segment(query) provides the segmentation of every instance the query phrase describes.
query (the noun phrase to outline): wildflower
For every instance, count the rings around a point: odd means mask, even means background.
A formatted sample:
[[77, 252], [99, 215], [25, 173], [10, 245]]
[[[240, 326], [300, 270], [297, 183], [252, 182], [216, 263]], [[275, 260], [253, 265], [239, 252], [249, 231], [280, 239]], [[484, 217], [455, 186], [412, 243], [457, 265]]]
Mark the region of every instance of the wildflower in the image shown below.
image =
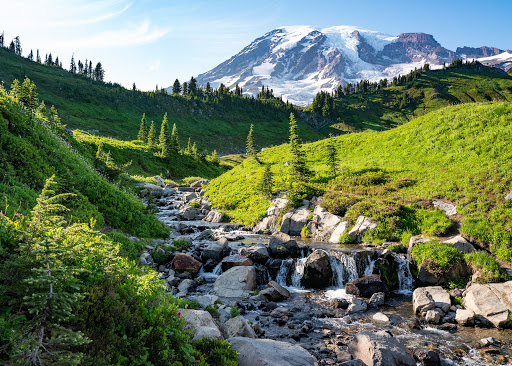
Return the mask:
[[21, 214], [17, 212], [16, 212], [14, 216], [18, 217], [22, 215]]
[[4, 216], [3, 212], [0, 212], [0, 217], [4, 217]]
[[31, 227], [30, 226], [29, 222], [28, 224], [27, 222], [27, 228]]
[[177, 313], [178, 317], [181, 317], [182, 314], [179, 310]]

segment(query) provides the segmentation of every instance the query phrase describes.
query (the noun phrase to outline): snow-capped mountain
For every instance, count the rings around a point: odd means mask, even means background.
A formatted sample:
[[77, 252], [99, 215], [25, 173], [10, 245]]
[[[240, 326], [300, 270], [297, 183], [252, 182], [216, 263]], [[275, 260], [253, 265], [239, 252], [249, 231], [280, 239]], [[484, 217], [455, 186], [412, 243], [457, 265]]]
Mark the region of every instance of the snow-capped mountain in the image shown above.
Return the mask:
[[459, 48], [454, 52], [443, 47], [430, 35], [422, 33], [406, 33], [394, 36], [351, 26], [340, 26], [318, 29], [308, 26], [288, 26], [275, 29], [254, 41], [237, 54], [213, 69], [197, 77], [198, 85], [205, 85], [209, 81], [212, 87], [217, 87], [222, 83], [231, 89], [237, 84], [243, 88], [245, 95], [256, 95], [263, 85], [274, 90], [274, 95], [282, 95], [284, 99], [298, 105], [309, 105], [316, 93], [321, 90], [331, 91], [341, 84], [353, 83], [363, 79], [374, 81], [406, 73], [427, 63], [435, 66], [450, 62], [457, 58], [477, 59], [485, 63], [504, 68], [509, 67], [512, 63], [512, 53], [495, 48], [485, 47], [477, 48], [465, 47]]

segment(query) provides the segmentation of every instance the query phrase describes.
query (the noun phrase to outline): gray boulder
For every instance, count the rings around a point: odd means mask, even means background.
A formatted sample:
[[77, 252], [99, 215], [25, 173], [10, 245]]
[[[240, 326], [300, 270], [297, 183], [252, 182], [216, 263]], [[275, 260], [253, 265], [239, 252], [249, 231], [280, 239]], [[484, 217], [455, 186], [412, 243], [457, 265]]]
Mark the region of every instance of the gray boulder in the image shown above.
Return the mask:
[[205, 179], [201, 179], [201, 180], [196, 181], [190, 184], [190, 187], [193, 188], [201, 188], [204, 184], [205, 186], [209, 184], [209, 181]]
[[153, 177], [157, 182], [157, 186], [162, 187], [160, 188], [165, 188], [166, 186], [165, 182], [164, 181], [161, 176], [158, 175]]
[[367, 303], [362, 299], [355, 297], [353, 297], [350, 301], [347, 311], [349, 313], [356, 313], [367, 310]]
[[271, 301], [282, 301], [288, 299], [290, 296], [290, 292], [285, 288], [274, 281], [270, 281], [266, 287], [262, 292], [265, 291], [264, 296], [270, 300]]
[[439, 324], [442, 318], [443, 314], [443, 313], [440, 309], [436, 308], [434, 309], [428, 310], [425, 315], [425, 321], [429, 323], [438, 324]]
[[325, 209], [319, 206], [316, 206], [313, 213], [313, 217], [310, 223], [308, 224], [312, 237], [319, 240], [326, 241], [330, 238], [332, 233], [337, 226], [340, 221], [341, 220], [339, 216], [330, 213]]
[[438, 308], [442, 310], [443, 312], [447, 312], [451, 305], [451, 301], [449, 293], [440, 286], [433, 286], [429, 287], [421, 287], [414, 290], [413, 295], [413, 310], [415, 314], [425, 312], [431, 309]]
[[383, 292], [377, 292], [372, 295], [368, 303], [368, 306], [371, 307], [378, 307], [383, 305], [385, 301], [385, 293]]
[[471, 310], [480, 316], [486, 319], [495, 326], [501, 328], [509, 325], [509, 312], [512, 311], [512, 281], [502, 283], [486, 284], [472, 283], [464, 292], [462, 302], [465, 308]]
[[362, 241], [362, 236], [369, 230], [376, 228], [379, 225], [371, 220], [371, 218], [364, 216], [359, 216], [353, 228], [349, 231], [349, 235], [350, 235], [353, 241], [360, 242]]
[[144, 183], [143, 185], [145, 189], [147, 189], [151, 194], [152, 195], [158, 197], [162, 195], [164, 191], [165, 190], [161, 187], [157, 185], [149, 183]]
[[308, 209], [304, 208], [299, 208], [287, 213], [283, 216], [281, 225], [280, 232], [294, 236], [300, 236], [303, 228], [308, 222], [308, 218], [311, 213]]
[[179, 310], [186, 321], [186, 327], [193, 329], [195, 332], [193, 339], [196, 340], [203, 338], [214, 339], [222, 339], [222, 335], [220, 331], [217, 327], [210, 313], [206, 311], [187, 309], [179, 309]]
[[287, 234], [279, 232], [274, 235], [270, 238], [268, 249], [272, 257], [279, 258], [290, 258], [288, 257], [297, 258], [300, 256], [300, 249], [296, 241], [294, 240]]
[[343, 221], [338, 224], [333, 231], [329, 239], [330, 244], [331, 243], [339, 243], [340, 238], [346, 231], [350, 227], [350, 223], [347, 221]]
[[206, 263], [207, 260], [212, 259], [216, 261], [220, 261], [223, 257], [224, 250], [225, 246], [222, 245], [217, 242], [213, 242], [213, 243], [208, 244], [206, 248], [202, 250], [202, 255], [201, 255], [203, 263]]
[[185, 193], [183, 197], [185, 202], [190, 202], [199, 198], [199, 197], [195, 192], [191, 192], [189, 193]]
[[345, 289], [347, 294], [356, 295], [354, 296], [369, 298], [374, 294], [379, 292], [388, 293], [389, 291], [387, 286], [381, 278], [380, 275], [375, 274], [363, 277], [354, 280], [346, 284]]
[[224, 215], [220, 212], [214, 209], [210, 210], [212, 211], [209, 211], [205, 218], [202, 220], [209, 222], [215, 223], [219, 223], [223, 221], [224, 217]]
[[352, 356], [363, 361], [365, 365], [370, 366], [416, 366], [416, 362], [405, 346], [390, 334], [384, 331], [373, 333], [367, 333], [365, 332], [356, 334], [352, 342], [349, 344], [348, 349]]
[[222, 259], [221, 263], [222, 267], [222, 270], [225, 271], [233, 267], [240, 266], [251, 266], [253, 265], [252, 261], [248, 258], [244, 256], [236, 254], [234, 255], [230, 255]]
[[444, 243], [448, 243], [452, 244], [455, 248], [463, 253], [470, 253], [476, 251], [476, 250], [472, 244], [460, 235], [459, 235], [443, 242]]
[[270, 257], [269, 252], [266, 246], [262, 244], [256, 244], [248, 248], [244, 248], [240, 252], [240, 254], [245, 256], [255, 263], [264, 264], [267, 262]]
[[511, 200], [512, 198], [512, 191], [507, 195], [505, 197], [506, 200]]
[[438, 199], [437, 199], [432, 202], [433, 206], [443, 211], [444, 211], [447, 216], [452, 216], [457, 214], [457, 210], [456, 206], [450, 203], [448, 203]]
[[186, 207], [180, 210], [179, 212], [179, 216], [184, 220], [197, 220], [199, 215], [200, 215], [200, 210], [197, 208], [190, 206], [186, 206]]
[[301, 280], [301, 283], [304, 287], [309, 288], [321, 289], [326, 287], [330, 285], [331, 280], [333, 272], [331, 267], [328, 253], [322, 250], [315, 250], [307, 259], [305, 265], [304, 271], [304, 275]]
[[310, 353], [300, 346], [289, 343], [267, 339], [255, 339], [243, 337], [228, 338], [228, 342], [233, 346], [230, 347], [240, 354], [239, 359], [239, 366], [314, 366], [317, 361]]
[[234, 337], [238, 337], [257, 338], [256, 334], [249, 324], [245, 318], [241, 316], [239, 316], [230, 319], [223, 324], [222, 328], [224, 332], [228, 338]]
[[216, 280], [214, 284], [214, 292], [217, 296], [227, 298], [247, 298], [250, 296], [250, 292], [254, 290], [256, 286], [256, 272], [253, 266], [238, 266], [230, 269], [220, 275]]
[[462, 325], [471, 325], [474, 323], [475, 317], [476, 315], [474, 311], [467, 309], [457, 309], [455, 317], [456, 322]]

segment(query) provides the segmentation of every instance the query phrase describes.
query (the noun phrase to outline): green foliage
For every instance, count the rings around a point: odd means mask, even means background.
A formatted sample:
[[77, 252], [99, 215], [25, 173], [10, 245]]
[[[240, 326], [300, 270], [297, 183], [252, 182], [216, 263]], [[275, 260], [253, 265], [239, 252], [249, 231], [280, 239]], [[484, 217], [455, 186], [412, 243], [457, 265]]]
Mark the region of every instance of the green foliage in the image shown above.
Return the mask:
[[227, 341], [212, 339], [202, 338], [194, 343], [194, 348], [202, 353], [200, 365], [207, 366], [205, 365], [214, 366], [238, 366], [238, 358], [239, 354], [231, 348], [231, 345]]
[[156, 246], [150, 253], [152, 257], [156, 264], [161, 265], [163, 265], [169, 262], [170, 257], [167, 248], [162, 246]]
[[344, 232], [339, 238], [339, 244], [350, 244], [354, 243], [354, 239], [350, 236], [348, 232]]
[[307, 226], [308, 225], [304, 225], [302, 229], [301, 230], [301, 237], [304, 238], [309, 238], [311, 235], [311, 233]]
[[427, 243], [419, 243], [415, 245], [412, 251], [412, 256], [416, 262], [418, 270], [424, 261], [429, 269], [435, 271], [438, 269], [444, 271], [448, 269], [452, 266], [463, 261], [464, 257], [463, 253], [456, 249], [453, 245], [448, 243], [429, 242]]
[[205, 309], [207, 311], [213, 316], [215, 316], [216, 315], [218, 311], [216, 307], [211, 305], [207, 305]]
[[330, 167], [332, 176], [335, 178], [337, 174], [337, 152], [333, 138], [332, 134], [330, 134], [329, 137], [326, 148], [326, 157], [327, 165]]
[[477, 252], [468, 253], [464, 254], [464, 258], [467, 263], [470, 264], [473, 269], [479, 271], [481, 275], [481, 279], [480, 280], [486, 283], [495, 282], [499, 282], [503, 280], [507, 280], [511, 278], [507, 274], [502, 272], [501, 266], [494, 257], [486, 252], [482, 251], [475, 251]]
[[232, 318], [236, 317], [240, 315], [240, 311], [239, 311], [238, 307], [234, 306], [230, 308], [230, 314], [231, 318]]
[[265, 167], [262, 177], [259, 184], [259, 190], [264, 197], [269, 198], [272, 196], [273, 184], [273, 178], [271, 169], [270, 165], [266, 164]]
[[176, 239], [178, 240], [173, 240], [172, 247], [175, 249], [172, 251], [181, 251], [190, 248], [191, 244], [192, 243], [184, 239]]
[[178, 135], [178, 131], [175, 123], [174, 123], [170, 138], [170, 151], [176, 153], [180, 151], [179, 139]]
[[304, 181], [310, 174], [309, 170], [307, 169], [303, 150], [302, 149], [302, 144], [298, 135], [297, 127], [297, 123], [292, 112], [290, 115], [290, 127], [289, 144], [292, 158], [290, 164], [291, 170], [291, 174], [295, 181]]
[[392, 244], [388, 246], [385, 248], [395, 253], [406, 253], [407, 251], [404, 246], [403, 246], [399, 244]]
[[144, 143], [148, 143], [147, 125], [146, 121], [145, 112], [142, 117], [139, 131], [137, 139], [143, 142]]
[[247, 138], [246, 145], [246, 154], [250, 157], [255, 157], [256, 155], [256, 150], [254, 138], [254, 126], [255, 125], [251, 124]]
[[194, 202], [190, 202], [190, 204], [189, 204], [191, 207], [198, 208], [200, 207], [200, 203], [196, 201], [192, 201]]

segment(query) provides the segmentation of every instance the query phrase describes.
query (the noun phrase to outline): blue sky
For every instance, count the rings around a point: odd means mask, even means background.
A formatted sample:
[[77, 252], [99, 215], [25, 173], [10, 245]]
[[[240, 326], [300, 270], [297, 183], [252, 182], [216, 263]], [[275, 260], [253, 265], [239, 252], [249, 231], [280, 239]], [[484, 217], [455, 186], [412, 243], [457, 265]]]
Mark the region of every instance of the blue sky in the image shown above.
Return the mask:
[[421, 1], [407, 0], [310, 0], [206, 1], [180, 0], [16, 0], [2, 2], [0, 16], [0, 32], [4, 31], [8, 42], [19, 34], [24, 54], [39, 48], [42, 55], [51, 52], [54, 58], [57, 54], [67, 69], [72, 52], [76, 59], [101, 61], [106, 71], [106, 79], [130, 87], [134, 81], [140, 90], [154, 89], [156, 85], [167, 87], [178, 77], [182, 82], [214, 67], [238, 52], [256, 38], [277, 27], [287, 25], [309, 25], [320, 28], [338, 25], [353, 25], [394, 35], [407, 32], [422, 32], [432, 34], [443, 46], [453, 50], [458, 46], [492, 46], [512, 50], [510, 19], [512, 12], [512, 0]]

